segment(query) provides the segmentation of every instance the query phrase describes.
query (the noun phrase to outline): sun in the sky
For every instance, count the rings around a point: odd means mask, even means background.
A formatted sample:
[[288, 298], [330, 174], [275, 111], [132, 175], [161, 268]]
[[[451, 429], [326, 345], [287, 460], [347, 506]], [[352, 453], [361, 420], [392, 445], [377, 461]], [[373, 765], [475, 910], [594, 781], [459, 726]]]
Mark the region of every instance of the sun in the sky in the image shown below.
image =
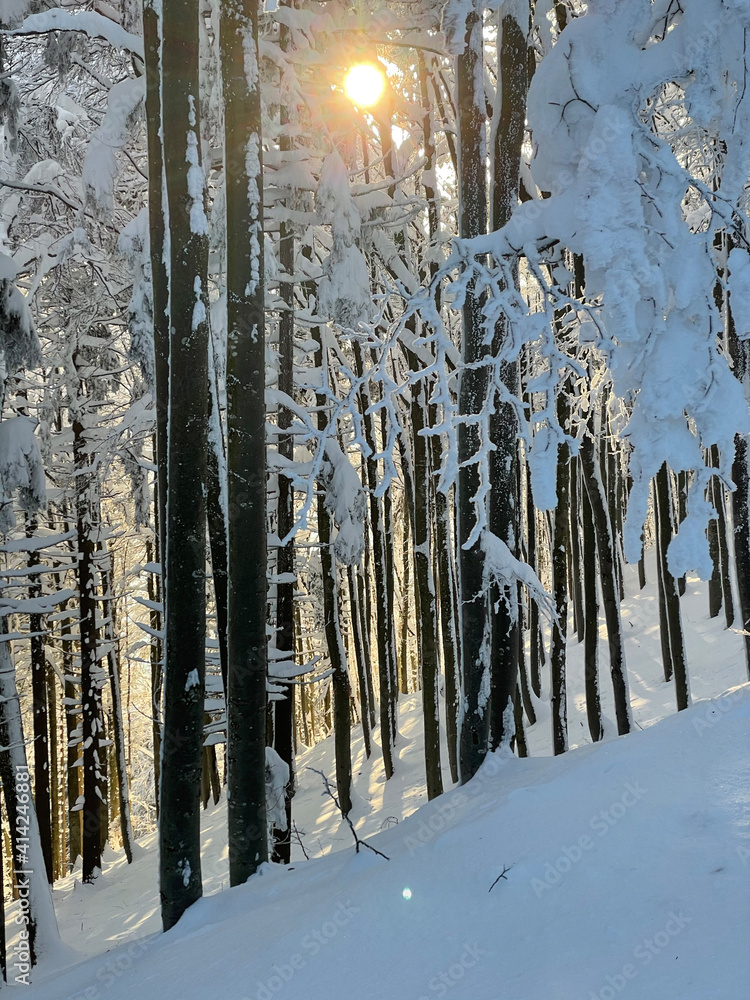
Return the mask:
[[353, 65], [348, 71], [344, 81], [344, 89], [347, 96], [356, 106], [364, 108], [373, 106], [379, 101], [383, 94], [386, 84], [385, 74], [381, 66], [377, 63], [366, 62]]

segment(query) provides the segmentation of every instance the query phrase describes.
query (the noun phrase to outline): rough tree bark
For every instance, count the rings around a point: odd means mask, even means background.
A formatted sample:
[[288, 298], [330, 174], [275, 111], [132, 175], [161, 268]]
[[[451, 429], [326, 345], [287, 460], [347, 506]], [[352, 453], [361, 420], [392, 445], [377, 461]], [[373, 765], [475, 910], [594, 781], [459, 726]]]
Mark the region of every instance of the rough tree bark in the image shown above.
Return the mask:
[[[457, 512], [461, 649], [461, 716], [459, 726], [459, 770], [462, 783], [467, 782], [478, 770], [486, 755], [489, 743], [489, 713], [486, 694], [489, 690], [489, 645], [487, 641], [489, 610], [484, 577], [484, 557], [480, 538], [471, 538], [477, 520], [473, 505], [481, 487], [481, 475], [477, 457], [481, 444], [479, 426], [467, 419], [479, 413], [485, 402], [488, 385], [488, 368], [478, 364], [487, 353], [481, 312], [482, 300], [473, 280], [467, 289], [462, 312], [462, 361], [458, 389], [458, 414], [462, 418], [458, 428], [458, 461]], [[466, 17], [464, 46], [456, 61], [458, 136], [458, 178], [459, 234], [463, 239], [475, 237], [487, 231], [486, 128], [483, 71], [482, 12], [472, 6]]]
[[258, 48], [258, 5], [256, 0], [231, 0], [222, 8], [221, 57], [224, 92], [227, 253], [227, 413], [228, 451], [229, 575], [227, 756], [229, 793], [228, 809], [230, 881], [233, 886], [245, 882], [268, 857], [265, 778], [267, 642], [266, 638], [267, 560], [265, 421], [265, 357], [262, 121]]
[[162, 84], [163, 143], [169, 223], [169, 387], [167, 445], [166, 547], [163, 551], [165, 627], [164, 706], [159, 817], [160, 889], [163, 928], [168, 931], [202, 894], [200, 846], [200, 793], [205, 679], [206, 463], [208, 374], [208, 339], [206, 307], [208, 246], [200, 152], [199, 47], [199, 9], [195, 0], [164, 0], [163, 11]]

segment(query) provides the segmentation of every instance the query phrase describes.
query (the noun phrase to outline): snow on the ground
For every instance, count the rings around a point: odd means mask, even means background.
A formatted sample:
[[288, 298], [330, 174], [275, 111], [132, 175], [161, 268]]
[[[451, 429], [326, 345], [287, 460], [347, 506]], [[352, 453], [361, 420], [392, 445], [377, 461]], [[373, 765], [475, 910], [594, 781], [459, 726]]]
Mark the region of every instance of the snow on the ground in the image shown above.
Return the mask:
[[[425, 805], [419, 695], [401, 699], [399, 760], [395, 777], [386, 784], [378, 751], [366, 762], [360, 735], [353, 740], [356, 826], [390, 861], [366, 852], [355, 855], [351, 837], [309, 766], [333, 774], [331, 739], [299, 755], [295, 821], [310, 862], [297, 847], [291, 867], [268, 866], [246, 886], [228, 890], [224, 803], [205, 811], [203, 828], [205, 896], [171, 933], [161, 936], [155, 836], [144, 838], [131, 867], [113, 850], [96, 885], [83, 887], [70, 876], [54, 889], [63, 940], [88, 959], [64, 972], [50, 967], [37, 969], [30, 996], [36, 1000], [137, 998], [141, 1000], [268, 1000], [276, 996], [290, 1000], [415, 1000], [445, 996], [457, 1000], [749, 1000], [750, 960], [742, 942], [750, 920], [750, 689], [745, 685], [742, 637], [707, 619], [705, 585], [690, 580], [682, 606], [694, 698], [722, 695], [675, 716], [673, 688], [663, 683], [654, 588], [639, 593], [633, 576], [623, 611], [634, 718], [644, 730], [597, 747], [583, 745], [560, 758], [549, 757], [549, 711], [542, 701], [539, 722], [528, 731], [531, 758], [492, 757], [475, 781]], [[571, 744], [587, 744], [581, 649], [571, 642], [568, 695]], [[604, 643], [601, 668], [604, 712], [613, 718]], [[489, 890], [506, 865], [511, 869]]]

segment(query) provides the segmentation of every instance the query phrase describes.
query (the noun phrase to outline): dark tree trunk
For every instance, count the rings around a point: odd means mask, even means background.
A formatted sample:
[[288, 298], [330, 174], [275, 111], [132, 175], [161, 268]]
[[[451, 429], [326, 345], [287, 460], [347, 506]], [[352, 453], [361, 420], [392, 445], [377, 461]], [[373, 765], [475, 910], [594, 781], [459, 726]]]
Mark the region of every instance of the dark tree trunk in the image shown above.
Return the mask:
[[[567, 576], [567, 550], [570, 495], [570, 455], [567, 443], [561, 443], [558, 448], [557, 480], [556, 484], [557, 502], [554, 514], [554, 528], [552, 552], [552, 571], [556, 618], [552, 625], [551, 649], [550, 653], [551, 667], [551, 695], [553, 750], [555, 754], [564, 753], [568, 748], [566, 680], [566, 648], [568, 613]], [[563, 428], [566, 422], [567, 406], [563, 398], [564, 388], [558, 400], [558, 421]]]
[[[720, 602], [724, 609], [726, 627], [731, 628], [734, 622], [734, 603], [731, 585], [731, 578], [729, 565], [730, 561], [727, 533], [727, 524], [724, 488], [717, 476], [711, 480], [710, 499], [717, 513], [716, 521], [711, 520], [710, 525], [715, 525], [716, 531], [716, 541], [717, 559], [714, 564], [714, 573], [718, 572], [718, 582]], [[719, 466], [720, 458], [717, 445], [713, 445], [711, 449], [711, 464], [714, 468]]]
[[571, 456], [570, 483], [570, 551], [571, 555], [570, 564], [571, 592], [574, 614], [574, 627], [579, 644], [584, 641], [585, 629], [585, 620], [583, 590], [581, 574], [581, 560], [580, 541], [581, 529], [579, 519], [580, 508], [579, 487], [579, 472], [577, 456]]
[[[327, 496], [322, 490], [317, 499], [318, 533], [319, 538], [323, 593], [324, 630], [332, 673], [331, 685], [334, 740], [337, 794], [342, 813], [347, 816], [352, 807], [351, 724], [349, 706], [351, 694], [346, 653], [341, 630], [339, 600], [338, 571], [335, 554], [331, 541], [331, 518], [326, 504]], [[321, 373], [322, 387], [326, 384], [328, 363], [322, 348], [320, 328], [314, 328], [311, 335], [318, 345], [315, 355], [315, 366]], [[325, 431], [327, 424], [326, 404], [327, 396], [322, 392], [316, 394], [316, 406], [319, 431]]]
[[619, 598], [617, 587], [615, 540], [597, 460], [592, 425], [590, 432], [583, 440], [580, 447], [581, 466], [585, 485], [593, 516], [605, 619], [607, 629], [611, 679], [613, 687], [618, 735], [630, 732], [632, 725]]
[[522, 704], [521, 693], [517, 685], [513, 700], [514, 732], [511, 745], [515, 744], [515, 749], [520, 759], [528, 757], [528, 748], [524, 726], [523, 713], [524, 709]]
[[[455, 558], [452, 541], [451, 516], [447, 495], [435, 490], [435, 540], [437, 572], [439, 583], [439, 607], [445, 683], [445, 721], [451, 779], [454, 783], [459, 780], [458, 757], [459, 679], [460, 654], [458, 625], [459, 621]], [[433, 467], [439, 468], [439, 438], [433, 435], [432, 446]]]
[[323, 605], [326, 641], [332, 670], [332, 701], [337, 793], [342, 813], [347, 816], [352, 807], [351, 793], [352, 789], [351, 756], [351, 724], [349, 711], [350, 689], [345, 651], [342, 637], [339, 610], [338, 571], [331, 541], [330, 515], [325, 505], [325, 495], [318, 496], [318, 531], [320, 546], [323, 586]]
[[522, 606], [520, 584], [519, 586], [518, 600], [519, 616], [519, 627], [516, 631], [516, 636], [518, 644], [518, 652], [519, 676], [522, 704], [524, 710], [530, 726], [536, 724], [536, 712], [534, 706], [529, 682], [523, 645], [523, 631], [520, 627], [520, 618]]
[[145, 115], [148, 156], [148, 201], [150, 253], [153, 305], [154, 363], [154, 382], [156, 429], [154, 437], [154, 457], [157, 467], [157, 479], [155, 491], [156, 529], [159, 538], [158, 551], [162, 557], [165, 550], [167, 469], [167, 424], [169, 381], [169, 287], [165, 249], [165, 232], [168, 209], [164, 193], [164, 159], [162, 141], [161, 76], [161, 41], [162, 27], [160, 20], [161, 3], [145, 0], [143, 7], [143, 29], [146, 83]]
[[398, 688], [400, 694], [407, 694], [409, 690], [410, 650], [409, 634], [410, 614], [414, 590], [412, 578], [412, 547], [414, 536], [415, 476], [408, 438], [406, 432], [400, 432], [398, 438], [404, 492], [402, 506], [402, 531], [401, 535], [402, 545], [402, 560], [403, 574], [401, 584], [401, 622], [400, 654], [398, 658]]
[[[276, 649], [286, 656], [286, 665], [294, 667], [295, 635], [294, 600], [295, 546], [291, 535], [294, 525], [294, 491], [289, 476], [278, 473], [277, 533], [282, 543], [277, 552], [276, 617]], [[279, 262], [284, 277], [279, 290], [284, 307], [279, 316], [278, 390], [291, 400], [294, 394], [294, 332], [295, 324], [294, 297], [295, 241], [293, 227], [285, 220], [281, 220], [279, 237]], [[292, 804], [295, 789], [294, 760], [294, 684], [282, 685], [283, 699], [275, 702], [274, 748], [289, 768], [290, 778], [285, 789], [286, 830], [274, 830], [274, 860], [287, 864], [291, 861]], [[278, 412], [279, 434], [277, 444], [279, 456], [290, 464], [294, 457], [294, 439], [292, 433], [285, 433], [292, 425], [292, 413], [281, 399]], [[285, 25], [280, 25], [280, 43], [283, 50], [289, 47], [290, 29]], [[291, 152], [293, 145], [290, 135], [282, 134], [280, 144], [282, 154]], [[279, 115], [282, 128], [291, 122], [289, 110], [283, 106]]]
[[[361, 405], [366, 443], [370, 453], [366, 459], [367, 484], [369, 492], [370, 526], [372, 537], [372, 558], [375, 593], [376, 631], [380, 693], [380, 734], [386, 781], [394, 774], [394, 746], [392, 720], [392, 702], [391, 685], [393, 673], [391, 666], [393, 620], [392, 615], [392, 595], [388, 595], [387, 570], [382, 506], [377, 493], [377, 464], [373, 457], [379, 450], [376, 444], [374, 423], [371, 414], [366, 413], [371, 403], [369, 391], [363, 387]], [[355, 342], [354, 347], [358, 377], [364, 373], [364, 362], [361, 346]]]
[[[544, 662], [544, 647], [539, 618], [539, 610], [536, 602], [532, 599], [529, 606], [529, 618], [530, 650], [529, 663], [531, 687], [537, 697], [541, 697], [541, 668]], [[537, 529], [536, 510], [533, 497], [531, 480], [526, 465], [526, 489], [527, 559], [531, 568], [538, 573], [537, 547]]]
[[[747, 673], [750, 679], [750, 447], [750, 437], [738, 434], [735, 439], [735, 453], [732, 469], [732, 479], [736, 487], [732, 495], [732, 511], [735, 570], [738, 589], [739, 614], [741, 619], [740, 626], [744, 633], [744, 638]], [[746, 398], [750, 406], [750, 343], [737, 337], [736, 330], [732, 315], [730, 298], [727, 314], [727, 342], [736, 377], [744, 387]]]
[[[161, 758], [161, 725], [163, 678], [163, 643], [162, 639], [163, 615], [163, 605], [161, 605], [161, 574], [151, 572], [148, 577], [148, 595], [152, 606], [149, 613], [152, 636], [150, 646], [152, 734], [155, 815], [158, 822], [159, 816], [159, 797]], [[154, 544], [147, 540], [146, 551], [149, 562], [154, 562]], [[156, 542], [158, 545], [159, 534], [158, 528], [156, 532]]]
[[368, 680], [367, 675], [369, 667], [365, 654], [364, 642], [362, 632], [362, 618], [359, 605], [360, 601], [355, 568], [350, 565], [347, 569], [347, 577], [349, 593], [349, 600], [351, 615], [352, 639], [355, 655], [360, 701], [360, 707], [365, 756], [369, 760], [372, 752]]
[[411, 418], [413, 438], [414, 470], [414, 559], [416, 583], [415, 591], [418, 626], [418, 648], [422, 697], [426, 783], [428, 800], [436, 797], [443, 792], [440, 757], [439, 706], [439, 662], [438, 623], [435, 582], [432, 573], [432, 559], [430, 529], [430, 502], [432, 487], [427, 439], [422, 433], [426, 409], [425, 386], [421, 383], [412, 390]]
[[409, 632], [412, 584], [411, 576], [412, 568], [411, 548], [412, 540], [410, 536], [409, 517], [406, 512], [407, 504], [404, 499], [404, 514], [402, 518], [402, 559], [403, 573], [401, 591], [400, 652], [398, 660], [399, 684], [399, 694], [409, 694], [410, 649]]
[[[458, 459], [457, 514], [460, 609], [462, 713], [459, 736], [459, 766], [461, 782], [465, 783], [477, 772], [489, 748], [489, 711], [484, 691], [489, 689], [490, 668], [489, 645], [489, 608], [484, 579], [484, 557], [480, 538], [472, 538], [477, 519], [474, 504], [482, 483], [477, 456], [481, 444], [478, 424], [463, 421], [458, 426]], [[458, 177], [459, 235], [463, 238], [475, 237], [487, 231], [486, 131], [483, 73], [482, 15], [472, 9], [467, 15], [464, 48], [457, 58], [456, 70], [459, 147]], [[462, 361], [458, 389], [458, 412], [461, 417], [477, 414], [485, 403], [488, 385], [487, 367], [477, 365], [486, 354], [481, 299], [473, 280], [467, 289], [462, 312]]]
[[168, 931], [202, 894], [200, 843], [200, 792], [205, 680], [206, 462], [208, 377], [208, 340], [206, 316], [208, 243], [200, 160], [199, 11], [196, 0], [166, 0], [163, 4], [163, 72], [162, 85], [163, 145], [170, 233], [169, 276], [170, 328], [166, 547], [162, 552], [165, 620], [164, 719], [161, 766], [159, 836], [160, 854], [160, 891], [163, 928]]
[[582, 529], [582, 563], [584, 618], [584, 654], [586, 705], [588, 725], [592, 741], [602, 740], [603, 734], [599, 680], [598, 643], [598, 598], [596, 556], [596, 538], [593, 509], [586, 487], [580, 489]]
[[65, 680], [67, 754], [67, 765], [66, 769], [67, 779], [68, 825], [68, 866], [71, 871], [82, 854], [81, 808], [76, 808], [81, 791], [80, 786], [80, 768], [74, 765], [79, 756], [80, 744], [80, 735], [76, 735], [80, 722], [80, 695], [76, 688], [72, 674], [72, 654], [70, 654]]
[[101, 867], [101, 819], [100, 802], [105, 790], [101, 787], [99, 748], [101, 726], [101, 674], [97, 653], [96, 601], [94, 523], [95, 506], [91, 496], [93, 485], [88, 471], [89, 459], [86, 453], [86, 439], [80, 415], [73, 416], [73, 451], [76, 470], [76, 506], [78, 551], [77, 574], [80, 614], [80, 666], [81, 718], [81, 751], [83, 775], [82, 840], [82, 882], [93, 882]]
[[[681, 470], [677, 475], [677, 488], [675, 500], [677, 524], [679, 526], [685, 518], [687, 513], [688, 481], [687, 472]], [[684, 574], [677, 580], [679, 596], [683, 596], [686, 592], [687, 580]]]
[[670, 572], [667, 563], [667, 551], [673, 535], [672, 508], [672, 495], [669, 471], [665, 463], [655, 478], [655, 501], [658, 512], [657, 525], [657, 554], [660, 564], [661, 577], [664, 599], [663, 604], [664, 614], [659, 625], [668, 637], [668, 653], [671, 666], [670, 673], [674, 675], [675, 688], [678, 711], [689, 707], [690, 698], [685, 650], [677, 582]]
[[125, 738], [120, 676], [120, 664], [118, 652], [118, 639], [116, 603], [112, 590], [111, 555], [102, 545], [100, 549], [107, 561], [108, 569], [102, 569], [102, 587], [104, 595], [110, 597], [107, 605], [109, 609], [108, 618], [110, 623], [104, 628], [109, 645], [109, 651], [107, 655], [112, 707], [112, 724], [114, 751], [115, 775], [119, 804], [120, 829], [122, 841], [128, 864], [132, 863], [134, 839], [131, 825], [129, 783], [125, 753]]
[[228, 662], [227, 641], [228, 598], [227, 553], [227, 524], [222, 495], [226, 471], [224, 444], [219, 414], [218, 393], [217, 387], [209, 393], [208, 405], [210, 421], [207, 445], [207, 473], [206, 510], [216, 622], [216, 629], [223, 690], [226, 699]]
[[227, 317], [228, 327], [227, 382], [229, 561], [228, 679], [227, 746], [229, 796], [228, 811], [230, 875], [231, 885], [243, 884], [268, 857], [265, 773], [267, 643], [266, 639], [267, 559], [265, 422], [265, 348], [262, 124], [258, 59], [258, 6], [255, 0], [232, 0], [222, 9], [221, 56], [225, 114], [225, 155], [227, 231]]

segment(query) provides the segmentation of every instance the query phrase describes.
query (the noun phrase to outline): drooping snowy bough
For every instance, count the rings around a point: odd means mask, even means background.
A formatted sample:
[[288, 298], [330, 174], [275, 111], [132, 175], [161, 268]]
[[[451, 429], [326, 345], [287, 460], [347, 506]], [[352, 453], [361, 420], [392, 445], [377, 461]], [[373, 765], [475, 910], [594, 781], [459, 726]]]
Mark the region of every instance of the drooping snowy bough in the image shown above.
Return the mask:
[[[638, 559], [651, 481], [663, 464], [690, 475], [687, 515], [669, 549], [669, 570], [676, 576], [693, 569], [705, 578], [712, 572], [705, 527], [716, 512], [704, 495], [713, 474], [730, 488], [735, 435], [750, 430], [747, 401], [722, 349], [725, 319], [720, 290], [725, 279], [727, 243], [731, 243], [737, 335], [747, 335], [750, 322], [742, 312], [748, 251], [746, 197], [750, 103], [747, 92], [750, 4], [744, 0], [687, 0], [679, 5], [662, 0], [591, 0], [586, 13], [570, 22], [537, 68], [529, 93], [528, 121], [532, 142], [530, 169], [532, 199], [517, 208], [508, 224], [490, 235], [458, 241], [440, 279], [459, 270], [451, 286], [454, 308], [460, 308], [472, 279], [487, 292], [484, 310], [488, 344], [498, 318], [505, 315], [512, 330], [500, 357], [484, 356], [492, 374], [487, 413], [508, 395], [496, 376], [503, 362], [516, 359], [525, 343], [536, 342], [547, 369], [527, 386], [548, 402], [529, 419], [516, 399], [529, 457], [535, 499], [539, 508], [554, 508], [558, 444], [578, 445], [556, 421], [554, 395], [564, 376], [584, 374], [554, 339], [555, 319], [565, 309], [567, 330], [597, 349], [628, 419], [621, 433], [629, 440], [631, 488], [624, 540], [627, 559]], [[440, 429], [449, 439], [443, 485], [456, 474], [456, 427], [462, 417], [447, 409]], [[513, 283], [513, 269], [519, 261], [530, 286], [538, 286], [537, 304], [531, 310]], [[574, 256], [584, 264], [585, 288], [571, 292], [567, 263]], [[438, 348], [443, 335], [438, 315], [425, 308]], [[720, 454], [719, 468], [709, 468], [704, 455], [715, 444]], [[477, 502], [477, 532], [484, 529], [483, 503]]]

